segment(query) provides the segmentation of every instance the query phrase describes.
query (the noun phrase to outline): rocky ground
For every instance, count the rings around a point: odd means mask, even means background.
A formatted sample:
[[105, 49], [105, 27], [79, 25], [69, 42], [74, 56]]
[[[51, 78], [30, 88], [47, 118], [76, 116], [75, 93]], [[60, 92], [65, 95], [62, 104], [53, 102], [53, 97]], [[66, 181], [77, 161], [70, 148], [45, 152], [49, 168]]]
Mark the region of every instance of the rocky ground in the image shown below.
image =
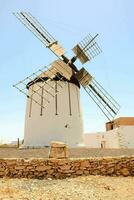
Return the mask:
[[[33, 179], [0, 179], [0, 200], [114, 200], [112, 199], [119, 200], [134, 200], [134, 177], [115, 177], [93, 176], [80, 176], [76, 178], [69, 178], [61, 180], [57, 180], [45, 179], [41, 180]], [[78, 158], [86, 157], [84, 158], [91, 157], [104, 157], [108, 156], [112, 157], [119, 156], [123, 155], [128, 156], [134, 155], [134, 149], [98, 149], [80, 148], [75, 149], [70, 149], [69, 151], [70, 157]], [[48, 157], [49, 148], [39, 149], [30, 149], [4, 148], [0, 148], [0, 158], [44, 158]]]
[[0, 179], [0, 200], [56, 200], [114, 200], [112, 199], [119, 200], [134, 200], [134, 177], [114, 177], [92, 176], [86, 176], [84, 177], [70, 178], [62, 180], [53, 180], [49, 179], [45, 180], [27, 179]]
[[[96, 157], [104, 157], [109, 156], [113, 157], [118, 156], [129, 156], [134, 155], [134, 149], [104, 149], [86, 148], [72, 148], [70, 149], [69, 150], [69, 157], [75, 158], [79, 158]], [[35, 158], [47, 158], [48, 156], [49, 148], [35, 149], [26, 149], [8, 148], [0, 148], [0, 158], [30, 158], [34, 157]]]

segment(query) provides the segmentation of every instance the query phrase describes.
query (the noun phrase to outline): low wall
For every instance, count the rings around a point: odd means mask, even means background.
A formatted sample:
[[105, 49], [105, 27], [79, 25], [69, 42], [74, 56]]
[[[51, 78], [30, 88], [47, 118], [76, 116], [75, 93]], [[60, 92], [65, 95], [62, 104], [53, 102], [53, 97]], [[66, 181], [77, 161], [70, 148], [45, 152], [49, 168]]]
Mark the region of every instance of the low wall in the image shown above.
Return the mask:
[[134, 156], [132, 157], [127, 157], [105, 158], [99, 158], [77, 159], [0, 159], [0, 176], [1, 178], [5, 177], [16, 178], [40, 178], [38, 179], [47, 178], [59, 178], [74, 177], [82, 175], [99, 175], [120, 176], [134, 176]]

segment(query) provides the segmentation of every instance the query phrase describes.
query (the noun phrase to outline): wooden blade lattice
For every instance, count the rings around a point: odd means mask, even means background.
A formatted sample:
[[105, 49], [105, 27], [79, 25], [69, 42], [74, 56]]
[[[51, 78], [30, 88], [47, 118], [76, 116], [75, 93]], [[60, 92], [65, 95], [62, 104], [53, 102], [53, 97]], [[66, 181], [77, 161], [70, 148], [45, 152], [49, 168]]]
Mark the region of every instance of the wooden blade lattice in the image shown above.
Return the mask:
[[118, 112], [120, 108], [120, 106], [117, 102], [97, 81], [93, 78], [91, 82], [88, 86], [84, 87], [83, 87], [87, 93], [97, 105], [105, 116], [106, 116], [109, 121], [112, 121], [114, 119]]
[[[40, 106], [41, 106], [44, 108], [48, 107], [47, 106], [55, 96], [59, 93], [61, 89], [63, 89], [66, 83], [66, 79], [67, 80], [63, 75], [63, 71], [64, 71], [66, 70], [64, 67], [57, 62], [56, 61], [56, 65], [51, 66], [53, 67], [46, 66], [41, 69], [40, 69], [34, 73], [31, 74], [31, 75], [20, 81], [16, 84], [12, 86], [14, 87], [26, 96], [26, 97], [31, 99]], [[70, 72], [68, 71], [65, 72], [68, 73], [68, 77], [71, 76]], [[58, 87], [59, 88], [55, 90], [55, 83], [56, 83]], [[41, 89], [43, 92], [43, 96], [40, 91]], [[58, 69], [57, 65], [61, 65]], [[43, 101], [43, 106], [42, 103], [42, 99]], [[32, 87], [34, 84], [34, 88]], [[62, 72], [62, 67], [63, 69], [63, 70]], [[35, 93], [36, 95], [36, 96], [34, 95]], [[62, 81], [62, 85], [61, 83]], [[30, 89], [30, 93], [29, 91]], [[37, 97], [38, 95], [38, 99]]]
[[53, 52], [56, 56], [60, 58], [61, 56], [65, 54], [65, 50], [54, 38], [39, 22], [39, 21], [32, 16], [29, 12], [16, 12], [18, 13], [13, 13], [24, 25], [26, 27], [38, 38], [41, 42]]
[[96, 56], [102, 52], [101, 48], [99, 46], [95, 40], [98, 35], [98, 34], [93, 37], [89, 34], [83, 39], [83, 40], [72, 49], [76, 56], [80, 60], [82, 64], [87, 63], [85, 62], [89, 61]]

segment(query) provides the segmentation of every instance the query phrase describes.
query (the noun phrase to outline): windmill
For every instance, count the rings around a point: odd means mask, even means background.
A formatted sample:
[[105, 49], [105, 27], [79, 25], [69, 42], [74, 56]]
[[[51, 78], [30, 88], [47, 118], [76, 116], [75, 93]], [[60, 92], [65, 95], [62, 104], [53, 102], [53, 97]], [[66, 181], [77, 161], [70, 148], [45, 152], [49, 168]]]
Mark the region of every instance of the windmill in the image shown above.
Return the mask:
[[27, 103], [25, 120], [24, 147], [43, 146], [48, 146], [51, 140], [58, 140], [66, 142], [70, 147], [76, 146], [82, 143], [83, 129], [83, 122], [81, 105], [80, 100], [80, 88], [82, 87], [97, 105], [109, 121], [113, 120], [118, 111], [120, 107], [119, 105], [99, 83], [93, 77], [85, 68], [78, 69], [76, 65], [75, 66], [75, 61], [78, 60], [83, 64], [89, 61], [99, 54], [102, 51], [96, 41], [98, 34], [93, 37], [89, 34], [79, 43], [73, 48], [74, 55], [71, 59], [67, 58], [65, 54], [65, 50], [53, 36], [28, 12], [22, 12], [18, 13], [13, 13], [36, 37], [49, 49], [59, 58], [49, 65], [45, 66], [16, 84], [13, 86], [21, 92], [27, 96]]

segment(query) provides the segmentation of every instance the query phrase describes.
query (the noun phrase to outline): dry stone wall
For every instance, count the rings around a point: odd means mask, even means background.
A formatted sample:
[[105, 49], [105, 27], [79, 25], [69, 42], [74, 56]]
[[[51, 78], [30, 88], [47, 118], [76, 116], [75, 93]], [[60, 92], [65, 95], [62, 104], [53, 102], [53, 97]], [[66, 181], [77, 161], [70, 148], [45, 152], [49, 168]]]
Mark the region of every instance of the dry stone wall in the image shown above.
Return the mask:
[[127, 157], [105, 158], [100, 158], [78, 159], [26, 159], [0, 159], [0, 176], [1, 178], [5, 177], [16, 178], [36, 178], [40, 179], [47, 178], [57, 179], [59, 178], [74, 177], [84, 175], [99, 175], [120, 176], [134, 176], [134, 156], [132, 157]]

